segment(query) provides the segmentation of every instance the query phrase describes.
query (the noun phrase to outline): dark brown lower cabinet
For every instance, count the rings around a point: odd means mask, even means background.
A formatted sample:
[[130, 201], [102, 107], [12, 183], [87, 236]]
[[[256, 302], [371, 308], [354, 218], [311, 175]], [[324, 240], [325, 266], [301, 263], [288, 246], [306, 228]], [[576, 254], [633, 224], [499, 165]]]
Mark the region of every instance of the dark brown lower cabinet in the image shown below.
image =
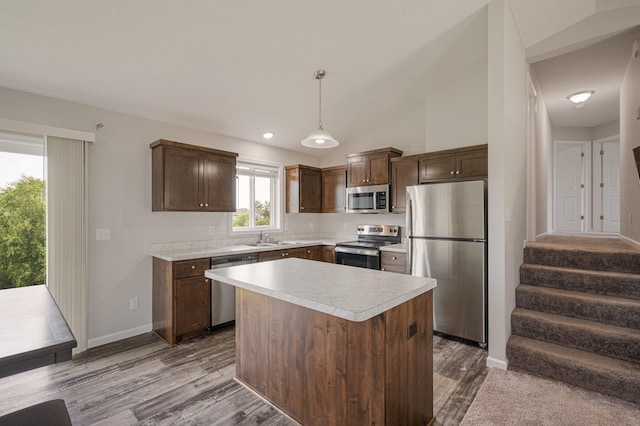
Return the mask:
[[404, 253], [381, 251], [381, 270], [391, 272], [406, 274], [406, 254]]
[[311, 246], [313, 247], [308, 247], [304, 248], [305, 252], [305, 259], [320, 261], [324, 260], [323, 259], [323, 246]]
[[329, 263], [336, 263], [335, 248], [336, 247], [330, 246], [323, 246], [322, 249], [323, 257], [322, 261]]
[[209, 278], [200, 277], [186, 278], [175, 280], [176, 306], [176, 335], [182, 336], [197, 332], [203, 332], [210, 325], [211, 311], [210, 313], [211, 286]]
[[236, 378], [303, 425], [431, 425], [433, 421], [432, 295], [430, 291], [363, 322], [354, 322], [243, 289], [238, 289], [236, 300]]
[[211, 287], [210, 280], [204, 276], [204, 272], [210, 268], [210, 258], [204, 258], [173, 262], [153, 257], [152, 297], [152, 313], [153, 331], [170, 345], [176, 345], [185, 338], [204, 333], [210, 325], [211, 311]]

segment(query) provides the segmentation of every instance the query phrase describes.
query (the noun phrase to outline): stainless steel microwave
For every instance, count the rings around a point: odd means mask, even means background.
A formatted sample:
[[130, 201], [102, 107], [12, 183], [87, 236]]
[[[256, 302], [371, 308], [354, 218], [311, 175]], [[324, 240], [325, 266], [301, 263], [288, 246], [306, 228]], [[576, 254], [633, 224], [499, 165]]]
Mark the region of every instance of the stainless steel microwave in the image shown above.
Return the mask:
[[389, 185], [374, 185], [368, 186], [347, 187], [346, 190], [346, 213], [389, 213]]

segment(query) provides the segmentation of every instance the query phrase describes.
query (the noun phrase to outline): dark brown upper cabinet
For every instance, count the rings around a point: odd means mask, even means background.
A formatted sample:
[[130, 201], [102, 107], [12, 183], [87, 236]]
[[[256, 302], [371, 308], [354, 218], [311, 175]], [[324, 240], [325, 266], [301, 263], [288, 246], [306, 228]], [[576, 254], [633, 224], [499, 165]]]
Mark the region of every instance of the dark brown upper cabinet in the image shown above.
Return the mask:
[[390, 180], [390, 159], [402, 155], [402, 151], [392, 148], [385, 148], [358, 153], [348, 154], [347, 159], [348, 170], [347, 175], [349, 187], [370, 185], [389, 184]]
[[419, 177], [420, 183], [457, 179], [486, 178], [488, 174], [488, 153], [487, 144], [430, 153], [423, 156], [419, 162]]
[[337, 167], [322, 168], [322, 213], [342, 213], [346, 211], [346, 192], [347, 166], [335, 166]]
[[419, 166], [418, 168], [419, 160], [414, 155], [407, 157], [398, 157], [391, 159], [391, 212], [396, 213], [406, 212], [406, 186], [417, 185], [419, 182], [418, 174]]
[[152, 211], [192, 211], [231, 212], [236, 210], [236, 159], [239, 154], [230, 152], [165, 140], [158, 140], [150, 145], [152, 152]]
[[320, 213], [322, 209], [322, 170], [318, 168], [300, 165], [285, 166], [286, 182], [286, 213]]

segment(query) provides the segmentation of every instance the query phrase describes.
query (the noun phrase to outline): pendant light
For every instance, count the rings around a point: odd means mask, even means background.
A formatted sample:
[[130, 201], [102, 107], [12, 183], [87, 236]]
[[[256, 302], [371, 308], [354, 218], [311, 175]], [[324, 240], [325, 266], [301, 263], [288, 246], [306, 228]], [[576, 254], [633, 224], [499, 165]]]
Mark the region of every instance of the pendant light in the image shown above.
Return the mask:
[[314, 77], [319, 81], [319, 114], [318, 129], [310, 133], [308, 137], [300, 142], [304, 146], [314, 148], [331, 148], [339, 145], [338, 141], [334, 139], [330, 133], [323, 129], [321, 112], [322, 114], [322, 89], [321, 82], [325, 75], [326, 74], [324, 70], [318, 70], [314, 73]]

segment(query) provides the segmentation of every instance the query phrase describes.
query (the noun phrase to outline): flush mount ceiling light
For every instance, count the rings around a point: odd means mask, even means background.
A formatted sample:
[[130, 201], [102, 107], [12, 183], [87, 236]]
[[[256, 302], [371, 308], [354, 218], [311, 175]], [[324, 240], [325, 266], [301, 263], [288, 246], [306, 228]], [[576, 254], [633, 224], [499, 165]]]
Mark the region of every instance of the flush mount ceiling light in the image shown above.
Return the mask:
[[576, 104], [580, 105], [584, 105], [585, 102], [593, 95], [594, 91], [590, 90], [592, 91], [583, 91], [572, 94], [568, 96], [567, 97], [568, 100]]
[[339, 142], [333, 138], [331, 134], [323, 129], [321, 114], [322, 112], [322, 87], [321, 82], [325, 75], [326, 74], [324, 70], [318, 70], [314, 73], [314, 77], [319, 81], [319, 114], [318, 129], [310, 133], [308, 137], [300, 142], [304, 146], [314, 148], [331, 148], [339, 145]]
[[266, 140], [273, 138], [274, 134], [271, 132], [267, 132], [262, 135], [264, 139], [268, 139]]

